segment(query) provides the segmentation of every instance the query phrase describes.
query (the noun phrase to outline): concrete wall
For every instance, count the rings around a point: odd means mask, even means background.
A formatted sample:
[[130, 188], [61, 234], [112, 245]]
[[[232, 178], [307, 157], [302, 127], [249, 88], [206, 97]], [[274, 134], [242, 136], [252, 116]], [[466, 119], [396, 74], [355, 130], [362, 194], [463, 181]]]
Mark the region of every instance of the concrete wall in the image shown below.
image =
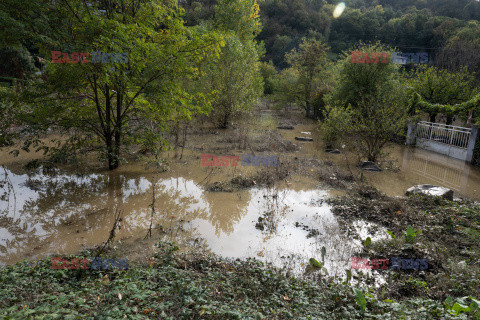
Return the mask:
[[419, 139], [417, 138], [416, 142], [416, 146], [421, 148], [427, 150], [435, 152], [446, 155], [459, 160], [467, 161], [467, 149], [465, 149], [445, 144], [425, 139]]
[[449, 156], [453, 158], [465, 161], [469, 163], [473, 162], [473, 154], [475, 146], [476, 141], [480, 138], [479, 133], [479, 128], [476, 126], [472, 126], [472, 130], [467, 149], [465, 149], [438, 142], [432, 140], [416, 138], [417, 123], [410, 123], [408, 127], [407, 137], [406, 142], [407, 145], [415, 145], [423, 149], [435, 152]]

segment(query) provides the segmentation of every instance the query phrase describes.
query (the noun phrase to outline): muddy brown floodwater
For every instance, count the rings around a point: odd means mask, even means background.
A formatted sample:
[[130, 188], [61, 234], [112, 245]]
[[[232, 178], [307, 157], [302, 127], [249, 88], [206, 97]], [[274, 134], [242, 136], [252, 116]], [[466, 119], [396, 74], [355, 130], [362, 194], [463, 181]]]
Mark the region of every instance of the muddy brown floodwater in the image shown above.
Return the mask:
[[[169, 172], [147, 175], [140, 164], [132, 164], [114, 172], [102, 172], [80, 176], [65, 170], [49, 177], [40, 172], [29, 174], [17, 173], [6, 167], [3, 173], [11, 181], [14, 192], [9, 202], [0, 201], [0, 261], [5, 264], [11, 264], [23, 259], [36, 259], [52, 254], [61, 255], [75, 253], [84, 248], [96, 245], [106, 240], [113, 221], [115, 206], [123, 211], [123, 218], [116, 238], [137, 240], [144, 237], [151, 220], [152, 185], [155, 184], [155, 203], [156, 211], [153, 221], [155, 239], [172, 240], [185, 246], [193, 246], [231, 258], [255, 257], [268, 263], [300, 273], [304, 269], [309, 258], [314, 257], [320, 260], [322, 246], [326, 247], [325, 267], [332, 274], [345, 272], [354, 251], [360, 246], [360, 238], [352, 241], [341, 231], [335, 218], [324, 201], [328, 196], [338, 194], [334, 191], [319, 190], [314, 183], [300, 178], [295, 185], [283, 183], [271, 188], [256, 188], [228, 193], [207, 192], [199, 184], [205, 175], [204, 168], [190, 171], [190, 178], [185, 167], [174, 165]], [[358, 233], [369, 234], [370, 224], [359, 222], [357, 227]]]
[[417, 148], [410, 148], [397, 145], [389, 148], [390, 158], [396, 160], [400, 171], [395, 172], [388, 171], [378, 174], [373, 173], [368, 175], [369, 180], [380, 190], [390, 196], [399, 196], [404, 195], [405, 190], [416, 184], [431, 184], [443, 186], [454, 190], [456, 197], [461, 197], [476, 200], [480, 200], [480, 168], [446, 156]]
[[[112, 172], [92, 169], [87, 172], [65, 167], [44, 172], [42, 168], [29, 172], [22, 167], [29, 161], [35, 158], [35, 154], [22, 153], [20, 158], [12, 159], [4, 150], [0, 155], [0, 180], [7, 178], [13, 188], [8, 189], [5, 184], [0, 191], [0, 264], [11, 264], [24, 259], [32, 260], [50, 255], [74, 254], [85, 248], [94, 246], [106, 241], [114, 220], [115, 207], [121, 211], [123, 217], [115, 239], [131, 245], [129, 258], [133, 259], [141, 253], [153, 250], [152, 245], [156, 240], [173, 240], [185, 248], [196, 248], [231, 258], [253, 257], [297, 273], [304, 271], [310, 257], [321, 261], [321, 248], [326, 247], [325, 267], [330, 275], [342, 276], [350, 266], [350, 259], [361, 247], [362, 240], [370, 236], [372, 240], [388, 237], [383, 229], [370, 223], [356, 220], [346, 232], [340, 226], [325, 200], [344, 192], [327, 188], [314, 176], [295, 174], [271, 187], [257, 187], [229, 192], [208, 192], [204, 187], [210, 182], [240, 174], [246, 175], [255, 171], [256, 167], [234, 167], [210, 168], [200, 166], [202, 153], [225, 154], [219, 145], [239, 132], [225, 131], [206, 135], [200, 135], [193, 139], [195, 147], [186, 148], [181, 161], [170, 159], [170, 170], [162, 173], [148, 168], [138, 161], [127, 164]], [[390, 159], [399, 170], [364, 174], [376, 187], [390, 196], [401, 196], [409, 186], [421, 183], [437, 184], [454, 189], [458, 195], [480, 200], [480, 170], [465, 163], [425, 151], [396, 146], [389, 150]], [[275, 115], [270, 111], [259, 115], [260, 129], [280, 133], [282, 139], [294, 142], [299, 149], [277, 154], [281, 157], [319, 159], [325, 163], [332, 162], [347, 169], [347, 159], [342, 155], [324, 153], [315, 133], [315, 123], [306, 121], [295, 125], [295, 130], [279, 130], [275, 128], [280, 122]], [[316, 138], [314, 142], [296, 142], [294, 136], [310, 136]], [[143, 241], [151, 222], [154, 228], [152, 239]], [[155, 185], [155, 213], [152, 221], [152, 189]], [[347, 158], [351, 168], [358, 174], [354, 166], [354, 154], [349, 154]], [[231, 149], [230, 155], [249, 152]], [[219, 147], [215, 153], [204, 145]], [[262, 131], [252, 133], [261, 137]], [[315, 171], [307, 167], [306, 172]]]

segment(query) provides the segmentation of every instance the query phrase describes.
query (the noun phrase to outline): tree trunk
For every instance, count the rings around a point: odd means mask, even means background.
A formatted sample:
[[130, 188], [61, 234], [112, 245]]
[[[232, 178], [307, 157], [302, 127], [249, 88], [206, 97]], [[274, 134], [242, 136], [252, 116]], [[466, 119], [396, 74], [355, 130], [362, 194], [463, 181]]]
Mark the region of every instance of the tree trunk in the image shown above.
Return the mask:
[[309, 118], [312, 116], [310, 114], [311, 108], [309, 101], [306, 101], [306, 117]]
[[221, 128], [225, 129], [229, 127], [228, 126], [230, 120], [231, 114], [231, 106], [227, 106], [229, 107], [225, 108], [225, 114], [224, 112], [223, 122]]
[[119, 164], [120, 150], [121, 145], [122, 125], [122, 103], [123, 103], [122, 99], [122, 95], [119, 93], [117, 93], [117, 104], [116, 113], [115, 134], [115, 142], [114, 147], [112, 169], [114, 169], [118, 168]]
[[109, 171], [115, 169], [114, 156], [113, 157], [114, 152], [113, 139], [113, 133], [111, 129], [111, 103], [109, 91], [109, 87], [107, 84], [105, 87], [105, 138], [107, 155]]
[[178, 154], [179, 136], [179, 126], [180, 124], [178, 120], [175, 125], [174, 134], [175, 134], [174, 153], [174, 158], [176, 159]]

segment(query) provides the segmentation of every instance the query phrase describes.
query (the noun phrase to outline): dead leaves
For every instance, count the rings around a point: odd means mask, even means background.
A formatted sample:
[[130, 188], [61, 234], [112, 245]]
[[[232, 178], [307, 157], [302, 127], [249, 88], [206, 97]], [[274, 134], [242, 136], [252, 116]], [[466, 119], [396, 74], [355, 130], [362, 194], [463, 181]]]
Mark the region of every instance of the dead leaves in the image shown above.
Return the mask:
[[283, 300], [287, 301], [291, 301], [293, 299], [291, 298], [286, 295], [282, 295]]

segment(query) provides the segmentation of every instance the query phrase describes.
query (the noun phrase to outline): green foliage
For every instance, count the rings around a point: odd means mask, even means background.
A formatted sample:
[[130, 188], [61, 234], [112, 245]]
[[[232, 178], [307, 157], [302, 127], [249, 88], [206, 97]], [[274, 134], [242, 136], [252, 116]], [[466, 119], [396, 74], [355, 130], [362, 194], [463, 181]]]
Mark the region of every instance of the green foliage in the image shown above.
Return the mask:
[[337, 102], [343, 106], [351, 105], [353, 109], [358, 109], [364, 107], [364, 102], [372, 100], [377, 100], [382, 97], [397, 84], [398, 74], [398, 66], [391, 63], [390, 58], [387, 59], [390, 63], [353, 63], [351, 51], [358, 51], [362, 53], [362, 56], [366, 54], [370, 56], [374, 53], [391, 52], [393, 48], [377, 43], [372, 45], [359, 44], [350, 50], [344, 52], [342, 58], [339, 62], [340, 74], [338, 83], [330, 99], [331, 102]]
[[468, 111], [476, 107], [478, 110], [478, 104], [480, 100], [480, 95], [473, 97], [475, 82], [475, 78], [464, 68], [457, 72], [450, 72], [444, 69], [439, 69], [432, 66], [421, 66], [412, 73], [410, 83], [415, 93], [411, 101], [412, 107], [431, 114], [432, 116], [438, 113], [446, 114], [451, 117], [454, 115], [460, 115], [466, 119]]
[[422, 231], [420, 230], [415, 230], [412, 226], [408, 226], [406, 232], [404, 233], [405, 241], [412, 244], [414, 243], [417, 237]]
[[467, 24], [461, 24], [457, 29], [452, 30], [448, 27], [448, 40], [437, 56], [436, 63], [439, 67], [446, 69], [453, 72], [462, 72], [464, 68], [468, 68], [468, 71], [475, 74], [477, 81], [480, 79], [480, 30], [478, 27], [478, 21], [469, 21]]
[[389, 230], [385, 231], [388, 232], [386, 233], [390, 235], [392, 239], [395, 239], [396, 237], [393, 233], [392, 231], [387, 231]]
[[299, 46], [298, 51], [294, 49], [290, 53], [286, 55], [286, 61], [291, 65], [293, 69], [297, 71], [296, 75], [298, 76], [294, 84], [295, 92], [296, 90], [295, 101], [296, 103], [305, 109], [307, 117], [313, 117], [312, 111], [312, 103], [315, 97], [315, 93], [322, 85], [325, 86], [326, 70], [328, 63], [327, 57], [328, 47], [321, 42], [313, 39], [303, 39]]
[[458, 72], [451, 72], [431, 66], [421, 65], [411, 74], [411, 84], [413, 88], [422, 98], [431, 103], [450, 104], [468, 100], [472, 97], [472, 91], [474, 87], [475, 78], [464, 68]]
[[379, 41], [392, 46], [397, 45], [399, 50], [406, 52], [426, 51], [433, 57], [433, 52], [428, 48], [440, 48], [445, 46], [443, 59], [439, 61], [439, 54], [435, 51], [435, 63], [441, 62], [443, 67], [455, 67], [467, 65], [478, 73], [479, 60], [478, 29], [475, 25], [480, 17], [480, 3], [474, 0], [463, 0], [457, 3], [450, 1], [421, 1], [409, 0], [401, 1], [387, 0], [347, 1], [345, 10], [339, 18], [333, 18], [332, 13], [338, 2], [301, 0], [267, 0], [261, 3], [262, 22], [264, 27], [258, 38], [265, 42], [267, 60], [272, 60], [275, 66], [282, 69], [288, 67], [284, 59], [284, 54], [298, 45], [302, 37], [313, 37], [326, 42], [331, 46], [333, 54], [337, 55], [359, 41], [370, 42]]
[[261, 25], [259, 12], [260, 10], [256, 0], [219, 0], [215, 12], [215, 25], [217, 29], [226, 32], [232, 32], [236, 34], [242, 42], [253, 40], [260, 31], [262, 27]]
[[365, 311], [366, 307], [366, 301], [364, 293], [360, 290], [356, 288], [353, 288], [353, 290], [355, 294], [355, 300], [357, 304], [363, 310], [361, 311]]
[[319, 127], [322, 138], [326, 145], [327, 149], [338, 147], [340, 142], [342, 142], [349, 129], [351, 121], [352, 113], [350, 106], [345, 108], [336, 106], [331, 106], [327, 105], [324, 114], [325, 121], [319, 122], [320, 127]]
[[264, 87], [264, 94], [266, 95], [270, 95], [274, 93], [275, 87], [275, 79], [278, 75], [278, 74], [275, 68], [271, 62], [267, 63], [264, 62], [260, 64], [260, 72], [263, 79]]
[[2, 47], [0, 50], [0, 77], [12, 77], [21, 79], [30, 78], [37, 69], [34, 64], [33, 59], [27, 49], [23, 47]]
[[[391, 63], [352, 63], [350, 53], [345, 51], [343, 60], [339, 62], [340, 76], [338, 83], [331, 94], [326, 98], [329, 104], [345, 108], [345, 114], [349, 114], [349, 121], [345, 124], [344, 141], [347, 145], [353, 143], [359, 152], [359, 156], [370, 161], [376, 161], [382, 153], [382, 149], [393, 139], [403, 135], [408, 120], [407, 109], [408, 101], [406, 97], [407, 88], [404, 83], [400, 81], [398, 74], [398, 66]], [[371, 54], [375, 52], [388, 52], [392, 50], [378, 43], [373, 45], [360, 45], [354, 49], [364, 53]], [[328, 134], [334, 137], [338, 129], [333, 129], [335, 124], [331, 124], [326, 127], [334, 131]], [[341, 117], [341, 110], [331, 115], [336, 118]], [[327, 114], [325, 122], [328, 124], [332, 121]]]
[[0, 87], [0, 114], [2, 115], [0, 118], [0, 148], [3, 147], [13, 145], [14, 139], [17, 135], [17, 134], [10, 131], [10, 127], [15, 124], [15, 120], [17, 115], [20, 110], [17, 108], [15, 106], [9, 98], [11, 95], [11, 89], [7, 88]]
[[[480, 319], [480, 301], [477, 300], [471, 297], [465, 296], [467, 297], [458, 298], [454, 300], [453, 298], [449, 297], [445, 300], [444, 305], [447, 310], [454, 316], [457, 316], [463, 313], [466, 313], [472, 316], [473, 319]], [[468, 301], [469, 300], [472, 302], [468, 303]]]
[[351, 270], [346, 270], [347, 279], [346, 280], [347, 283], [351, 283], [350, 282], [352, 278], [352, 274]]
[[364, 246], [367, 248], [371, 246], [372, 242], [371, 238], [369, 237], [368, 236], [364, 242]]
[[29, 317], [67, 319], [72, 318], [123, 319], [178, 319], [185, 320], [194, 318], [227, 320], [252, 318], [277, 319], [350, 319], [381, 318], [398, 319], [403, 317], [419, 319], [448, 318], [450, 312], [466, 313], [475, 317], [478, 301], [471, 298], [458, 299], [454, 303], [446, 301], [445, 309], [435, 301], [428, 299], [408, 299], [398, 304], [391, 300], [379, 301], [370, 293], [338, 283], [329, 280], [310, 282], [294, 277], [286, 276], [275, 270], [266, 268], [257, 260], [229, 261], [210, 256], [193, 259], [188, 255], [181, 255], [173, 243], [159, 243], [157, 252], [148, 264], [130, 260], [128, 270], [70, 270], [52, 269], [50, 259], [29, 262], [24, 261], [11, 266], [0, 267], [0, 318], [20, 319]]
[[309, 261], [311, 266], [315, 268], [320, 269], [323, 267], [323, 264], [319, 263], [316, 259], [312, 258], [310, 258]]
[[410, 277], [406, 282], [406, 284], [408, 284], [414, 287], [420, 287], [425, 289], [428, 290], [427, 283], [424, 281], [417, 280]]
[[[69, 26], [45, 31], [45, 41], [41, 42], [41, 53], [47, 58], [46, 75], [24, 91], [21, 99], [29, 103], [32, 109], [25, 113], [24, 120], [30, 127], [45, 130], [53, 125], [68, 131], [75, 129], [85, 134], [91, 133], [99, 137], [94, 148], [100, 147], [110, 169], [118, 167], [121, 159], [122, 147], [126, 142], [138, 141], [149, 134], [164, 130], [176, 119], [188, 119], [197, 114], [207, 113], [211, 106], [211, 93], [192, 89], [192, 83], [202, 78], [201, 65], [211, 58], [216, 58], [223, 42], [221, 37], [214, 31], [205, 32], [197, 28], [186, 28], [182, 19], [182, 9], [174, 2], [160, 2], [148, 0], [138, 4], [128, 2], [120, 6], [111, 2], [107, 4], [97, 3], [93, 5], [80, 1], [43, 7], [39, 19], [46, 23], [54, 21]], [[128, 63], [50, 63], [52, 50], [66, 52], [111, 52], [128, 54]], [[155, 123], [153, 130], [145, 130], [145, 122]]]
[[294, 103], [300, 98], [301, 94], [298, 85], [299, 71], [293, 68], [288, 68], [279, 72], [277, 76], [273, 80], [273, 85], [274, 89], [273, 100], [278, 106], [282, 107], [286, 107]]
[[216, 93], [213, 103], [213, 108], [211, 116], [218, 127], [225, 128], [229, 127], [232, 119], [243, 111], [251, 109], [263, 92], [262, 81], [259, 70], [259, 60], [258, 49], [254, 42], [250, 40], [242, 42], [239, 37], [233, 34], [227, 36], [221, 55], [208, 66], [206, 86], [209, 90], [214, 90]]
[[265, 42], [267, 50], [267, 59], [272, 60], [275, 66], [282, 68], [288, 67], [284, 59], [285, 53], [289, 52], [293, 47], [297, 46], [302, 38], [308, 37], [312, 34], [318, 34], [323, 33], [329, 22], [332, 18], [331, 13], [333, 10], [333, 6], [324, 6], [325, 1], [289, 0], [284, 0], [280, 1], [268, 0], [261, 3], [261, 8], [262, 20], [264, 27], [258, 38]]

